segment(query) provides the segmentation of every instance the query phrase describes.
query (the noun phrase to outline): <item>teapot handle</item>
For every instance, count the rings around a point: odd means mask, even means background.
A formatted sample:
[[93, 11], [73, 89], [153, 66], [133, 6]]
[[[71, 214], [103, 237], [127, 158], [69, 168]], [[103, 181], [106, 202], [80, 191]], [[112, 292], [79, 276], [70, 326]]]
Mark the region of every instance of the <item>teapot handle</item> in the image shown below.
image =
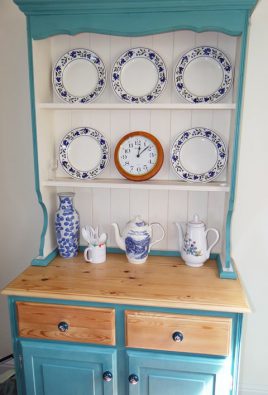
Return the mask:
[[152, 246], [157, 243], [161, 241], [161, 239], [162, 241], [165, 235], [165, 232], [161, 224], [159, 223], [151, 223], [150, 226], [153, 227], [153, 225], [158, 226], [161, 228], [162, 232], [162, 236], [160, 237], [161, 238], [153, 242], [149, 245], [149, 249], [148, 252], [150, 252]]
[[206, 236], [206, 238], [209, 231], [213, 231], [216, 235], [216, 239], [214, 241], [210, 246], [211, 247], [208, 247], [207, 251], [210, 255], [211, 248], [212, 249], [218, 241], [219, 239], [219, 234], [218, 230], [217, 230], [214, 228], [210, 228], [205, 231]]

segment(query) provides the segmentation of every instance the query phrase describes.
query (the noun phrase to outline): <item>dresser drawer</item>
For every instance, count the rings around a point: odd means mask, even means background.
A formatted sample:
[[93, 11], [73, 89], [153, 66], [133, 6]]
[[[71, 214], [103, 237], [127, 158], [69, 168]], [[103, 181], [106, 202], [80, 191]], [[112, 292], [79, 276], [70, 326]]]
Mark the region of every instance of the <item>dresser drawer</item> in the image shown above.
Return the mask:
[[95, 308], [75, 306], [21, 302], [17, 302], [18, 330], [19, 336], [25, 338], [32, 338], [69, 341], [72, 342], [91, 343], [107, 345], [115, 345], [115, 313], [114, 309], [102, 308]]
[[150, 312], [130, 311], [125, 311], [126, 338], [126, 346], [132, 348], [138, 348], [182, 352], [226, 356], [229, 354], [231, 334], [232, 322], [230, 318], [204, 316], [170, 314]]

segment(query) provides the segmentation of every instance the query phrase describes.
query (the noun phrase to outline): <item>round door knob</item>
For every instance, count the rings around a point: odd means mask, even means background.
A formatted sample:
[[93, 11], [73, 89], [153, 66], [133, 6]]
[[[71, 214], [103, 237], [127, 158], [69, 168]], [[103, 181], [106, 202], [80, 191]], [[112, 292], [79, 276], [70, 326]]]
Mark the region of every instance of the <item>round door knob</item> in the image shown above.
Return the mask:
[[62, 322], [59, 323], [58, 326], [59, 331], [64, 332], [66, 332], [69, 328], [69, 326], [67, 322], [62, 321]]
[[103, 374], [103, 380], [106, 382], [110, 382], [112, 380], [113, 376], [111, 372], [109, 371], [105, 371]]
[[176, 342], [182, 342], [184, 337], [182, 333], [178, 331], [174, 332], [172, 335], [172, 339]]
[[138, 376], [134, 374], [131, 374], [128, 378], [129, 383], [132, 384], [137, 384], [139, 380]]

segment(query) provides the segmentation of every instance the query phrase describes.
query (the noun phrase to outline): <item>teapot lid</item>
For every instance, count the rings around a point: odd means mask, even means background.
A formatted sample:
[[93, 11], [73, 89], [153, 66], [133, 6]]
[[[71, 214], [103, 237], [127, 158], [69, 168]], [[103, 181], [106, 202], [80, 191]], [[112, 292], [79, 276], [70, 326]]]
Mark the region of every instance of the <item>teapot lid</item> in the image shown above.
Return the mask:
[[133, 219], [134, 220], [130, 222], [133, 222], [136, 226], [141, 227], [142, 227], [146, 225], [146, 222], [140, 217], [142, 216], [137, 216]]
[[199, 214], [194, 214], [193, 217], [194, 218], [190, 221], [189, 222], [190, 225], [197, 227], [203, 227], [204, 225], [204, 224], [200, 219], [198, 215]]

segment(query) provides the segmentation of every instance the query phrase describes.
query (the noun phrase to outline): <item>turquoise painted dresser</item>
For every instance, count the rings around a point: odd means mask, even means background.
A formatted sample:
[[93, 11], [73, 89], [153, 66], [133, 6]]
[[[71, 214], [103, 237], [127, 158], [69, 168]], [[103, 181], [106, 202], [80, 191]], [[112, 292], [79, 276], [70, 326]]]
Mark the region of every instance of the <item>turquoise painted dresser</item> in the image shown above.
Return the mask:
[[[27, 270], [4, 289], [3, 293], [9, 296], [10, 310], [19, 395], [85, 395], [113, 394], [118, 395], [237, 395], [242, 318], [249, 309], [231, 257], [231, 221], [234, 206], [244, 69], [249, 21], [257, 0], [114, 0], [14, 0], [27, 18], [30, 87], [36, 193], [44, 218], [38, 255]], [[113, 150], [120, 138], [131, 131], [151, 131], [163, 145], [165, 160], [160, 172], [150, 181], [136, 182], [123, 179], [119, 174], [112, 159], [98, 179], [80, 180], [67, 176], [59, 164], [59, 145], [66, 133], [81, 126], [94, 128], [104, 134]], [[177, 93], [173, 75], [178, 60], [189, 50], [204, 47], [220, 49], [230, 60], [233, 70], [233, 82], [228, 93], [216, 102], [187, 102]], [[180, 181], [170, 169], [170, 147], [178, 133], [194, 127], [206, 127], [217, 131], [227, 146], [228, 164], [217, 179], [207, 183], [191, 183]], [[113, 91], [110, 74], [114, 63], [123, 52], [133, 48], [150, 48], [162, 57], [167, 68], [168, 79], [165, 89], [153, 103], [128, 103], [121, 101]], [[81, 224], [100, 225], [109, 236], [109, 255], [106, 263], [95, 265], [85, 264], [82, 255], [68, 261], [58, 257], [53, 219], [57, 208], [57, 193], [75, 191], [75, 205], [81, 217]], [[94, 102], [83, 103], [62, 102], [53, 88], [51, 76], [55, 64], [66, 52], [81, 48], [98, 53], [106, 68], [107, 76], [105, 90]], [[167, 237], [160, 242], [144, 265], [130, 265], [117, 249], [111, 226], [112, 221], [123, 225], [135, 214], [140, 214], [150, 222], [161, 222]], [[188, 221], [197, 212], [209, 227], [220, 229], [221, 237], [205, 266], [195, 269], [185, 266], [179, 256], [175, 221]]]
[[89, 265], [81, 255], [68, 261], [58, 257], [46, 267], [31, 266], [16, 279], [6, 287], [3, 293], [9, 296], [12, 329], [17, 367], [19, 394], [36, 395], [55, 395], [62, 391], [66, 394], [97, 395], [103, 394], [126, 395], [160, 395], [166, 393], [170, 395], [232, 395], [237, 394], [242, 321], [243, 314], [250, 311], [239, 280], [219, 278], [216, 260], [208, 261], [204, 267], [195, 269], [186, 266], [179, 257], [150, 256], [145, 265], [135, 265], [128, 263], [124, 255], [110, 253], [106, 262], [102, 264]]

